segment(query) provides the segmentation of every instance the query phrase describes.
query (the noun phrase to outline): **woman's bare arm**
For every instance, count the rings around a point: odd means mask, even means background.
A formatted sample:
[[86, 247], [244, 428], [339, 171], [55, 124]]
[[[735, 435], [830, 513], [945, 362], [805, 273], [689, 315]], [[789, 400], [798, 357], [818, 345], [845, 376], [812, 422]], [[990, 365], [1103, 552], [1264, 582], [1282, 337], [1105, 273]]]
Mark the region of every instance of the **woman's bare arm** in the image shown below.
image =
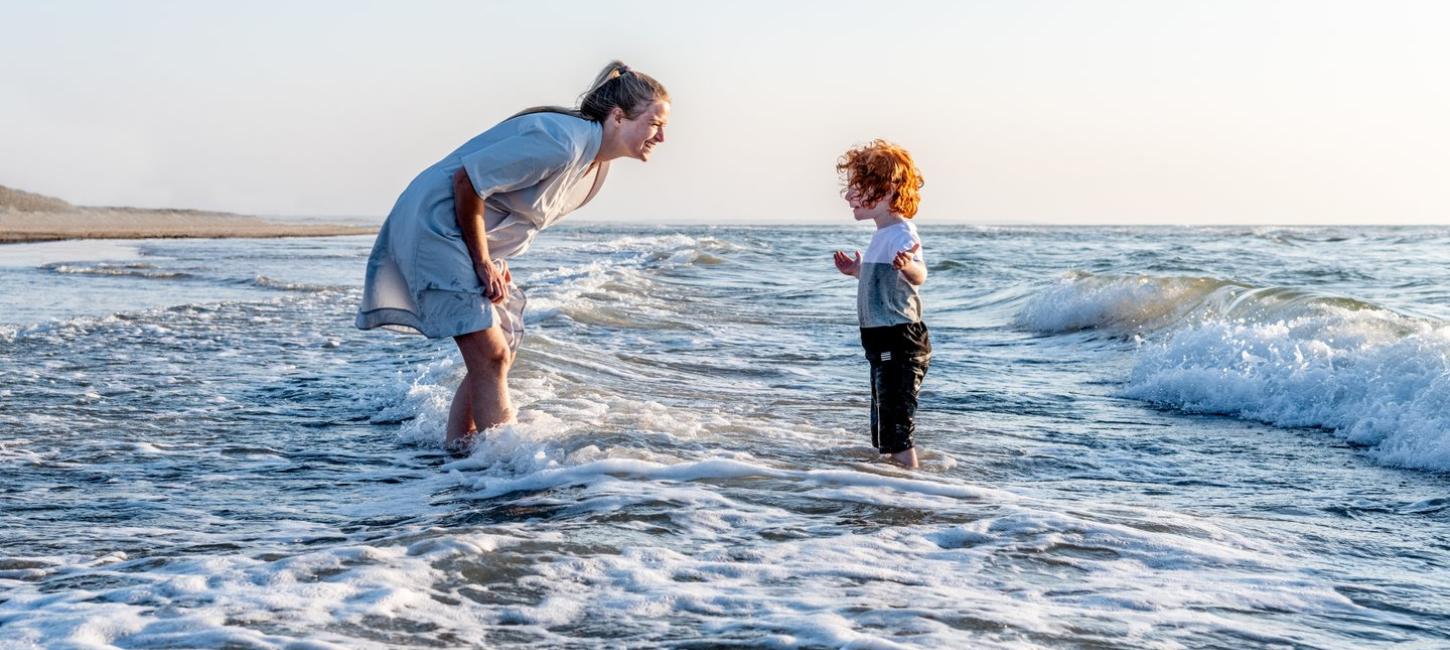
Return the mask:
[[474, 270], [483, 285], [485, 296], [494, 303], [500, 303], [507, 295], [507, 283], [503, 271], [494, 264], [490, 256], [483, 215], [485, 199], [477, 194], [466, 172], [461, 168], [453, 174], [453, 192], [456, 220], [462, 233], [463, 240], [473, 261]]

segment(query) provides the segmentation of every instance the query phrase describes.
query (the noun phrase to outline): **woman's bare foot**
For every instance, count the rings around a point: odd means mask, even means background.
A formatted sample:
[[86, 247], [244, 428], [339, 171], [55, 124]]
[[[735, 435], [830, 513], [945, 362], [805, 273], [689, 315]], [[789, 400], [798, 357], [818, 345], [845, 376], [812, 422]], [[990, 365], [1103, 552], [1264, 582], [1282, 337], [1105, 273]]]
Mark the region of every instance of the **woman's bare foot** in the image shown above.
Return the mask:
[[475, 444], [478, 432], [472, 429], [459, 436], [450, 439], [446, 439], [443, 446], [445, 451], [452, 456], [456, 458], [463, 458], [468, 456], [471, 452]]
[[[446, 438], [444, 442], [444, 450], [456, 457], [465, 457], [469, 455], [479, 440], [479, 433], [477, 429], [470, 429], [463, 434], [452, 438]], [[509, 408], [503, 421], [490, 429], [517, 424], [517, 409]]]

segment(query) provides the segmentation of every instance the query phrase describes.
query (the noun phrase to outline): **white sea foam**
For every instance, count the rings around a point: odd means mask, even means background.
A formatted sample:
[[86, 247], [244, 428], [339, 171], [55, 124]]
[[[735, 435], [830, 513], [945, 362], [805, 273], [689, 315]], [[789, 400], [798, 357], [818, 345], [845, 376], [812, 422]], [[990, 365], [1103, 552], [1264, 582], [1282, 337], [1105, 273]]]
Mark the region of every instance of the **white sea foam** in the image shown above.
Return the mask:
[[[0, 645], [95, 648], [143, 646], [201, 647], [205, 646], [347, 648], [389, 646], [381, 637], [371, 641], [334, 631], [341, 625], [360, 624], [371, 618], [400, 619], [417, 626], [446, 627], [482, 641], [485, 634], [479, 619], [433, 597], [433, 588], [445, 575], [435, 566], [455, 556], [484, 557], [515, 538], [475, 533], [408, 545], [344, 546], [268, 561], [237, 555], [170, 559], [162, 563], [122, 559], [104, 563], [77, 558], [55, 559], [44, 564], [73, 574], [122, 582], [124, 586], [68, 590], [50, 595], [35, 589], [31, 583], [0, 578], [10, 595], [0, 606]], [[255, 630], [259, 626], [276, 631], [267, 634]]]
[[191, 273], [161, 269], [154, 265], [147, 263], [135, 262], [131, 263], [95, 263], [91, 264], [63, 263], [48, 264], [42, 267], [54, 273], [68, 274], [135, 277], [163, 280], [184, 279], [194, 277]]
[[[1282, 558], [1232, 535], [1194, 521], [1210, 539], [1200, 541], [1011, 504], [996, 504], [969, 524], [883, 527], [874, 530], [742, 546], [738, 536], [789, 521], [791, 513], [711, 495], [703, 488], [678, 489], [616, 480], [596, 485], [579, 498], [586, 511], [605, 512], [616, 505], [594, 497], [615, 488], [649, 491], [681, 505], [672, 518], [695, 543], [686, 547], [640, 544], [602, 553], [540, 551], [564, 540], [520, 526], [517, 533], [438, 533], [420, 540], [341, 546], [273, 560], [236, 556], [169, 559], [160, 563], [118, 557], [35, 560], [44, 569], [90, 580], [120, 579], [123, 584], [45, 594], [17, 576], [0, 577], [12, 597], [0, 605], [0, 640], [21, 644], [94, 647], [238, 645], [250, 647], [385, 647], [387, 637], [355, 634], [371, 620], [482, 644], [500, 631], [523, 627], [562, 644], [576, 639], [559, 630], [594, 622], [649, 636], [685, 623], [707, 638], [744, 638], [767, 647], [822, 645], [841, 647], [1035, 647], [1054, 638], [1070, 639], [1087, 631], [1098, 637], [1141, 642], [1150, 630], [1175, 629], [1187, 635], [1230, 631], [1281, 644], [1295, 640], [1271, 626], [1226, 615], [1247, 607], [1394, 619], [1393, 615], [1366, 613], [1322, 582], [1272, 575]], [[480, 575], [522, 562], [529, 564], [516, 586], [536, 595], [529, 602], [493, 607], [465, 596]], [[1002, 560], [1036, 556], [1054, 560], [1025, 572], [1001, 569]], [[1038, 573], [1054, 567], [1070, 567], [1072, 588]], [[1172, 514], [1143, 512], [1142, 519], [1184, 523]]]
[[[717, 418], [706, 409], [675, 410], [660, 404], [572, 390], [567, 379], [532, 377], [515, 391], [528, 407], [517, 424], [488, 433], [469, 457], [444, 466], [469, 499], [564, 508], [573, 518], [660, 507], [669, 522], [661, 524], [690, 544], [636, 542], [605, 553], [530, 554], [530, 575], [519, 584], [535, 595], [530, 602], [474, 610], [461, 600], [449, 631], [477, 623], [477, 639], [499, 626], [520, 627], [561, 644], [576, 639], [563, 630], [602, 624], [648, 637], [685, 623], [710, 638], [746, 638], [763, 647], [825, 646], [871, 648], [954, 646], [969, 642], [977, 647], [1034, 647], [1083, 634], [1145, 645], [1166, 645], [1160, 630], [1176, 629], [1186, 636], [1229, 633], [1261, 643], [1302, 642], [1272, 625], [1227, 614], [1245, 608], [1392, 619], [1395, 615], [1366, 612], [1323, 582], [1295, 572], [1272, 545], [1184, 515], [1117, 508], [1114, 515], [1072, 512], [1013, 493], [923, 474], [899, 475], [840, 469], [798, 469], [743, 453], [721, 454], [742, 420]], [[721, 486], [757, 486], [764, 492], [841, 508], [843, 504], [925, 513], [968, 523], [874, 525], [864, 518], [863, 529], [752, 543], [762, 532], [808, 524], [788, 508], [748, 499]], [[399, 435], [408, 442], [437, 445], [458, 361], [446, 358], [422, 365], [414, 376], [397, 380], [403, 395], [384, 418], [410, 418]], [[379, 600], [412, 603], [450, 583], [445, 562], [407, 570], [415, 581], [377, 592]], [[322, 592], [340, 611], [355, 612], [348, 592]], [[645, 447], [627, 444], [631, 430], [661, 436]], [[383, 551], [373, 559], [385, 563], [405, 562]], [[1070, 567], [1072, 589], [1063, 588], [1063, 567]], [[486, 545], [468, 555], [507, 552]], [[1022, 570], [1033, 556], [1044, 560], [1040, 568]], [[356, 573], [355, 580], [378, 580], [377, 575]]]
[[[1227, 631], [1281, 643], [1294, 639], [1269, 626], [1217, 614], [1255, 607], [1322, 613], [1365, 613], [1330, 586], [1304, 577], [1272, 577], [1280, 559], [1230, 534], [1199, 524], [1213, 539], [1198, 541], [1060, 513], [1003, 504], [994, 513], [962, 526], [887, 527], [868, 532], [823, 536], [742, 547], [728, 537], [714, 540], [692, 528], [691, 537], [704, 541], [689, 551], [658, 546], [631, 546], [618, 553], [565, 557], [537, 566], [541, 584], [551, 586], [541, 606], [516, 609], [515, 619], [563, 624], [590, 618], [634, 626], [667, 616], [689, 620], [707, 636], [768, 632], [761, 645], [825, 645], [844, 647], [946, 647], [968, 642], [979, 647], [1036, 647], [1024, 638], [1029, 633], [1041, 640], [1072, 635], [1070, 625], [1131, 644], [1150, 631], [1170, 627], [1189, 633]], [[1071, 589], [1053, 577], [1038, 582], [1031, 574], [995, 569], [1004, 558], [1033, 555], [1071, 566]], [[789, 514], [730, 505], [734, 531], [768, 526]], [[682, 507], [677, 523], [700, 510]], [[552, 612], [544, 608], [562, 601], [568, 606]]]
[[[1405, 467], [1450, 471], [1450, 328], [1401, 318], [1389, 313], [1326, 309], [1323, 314], [1267, 323], [1211, 322], [1174, 332], [1168, 340], [1144, 346], [1125, 391], [1126, 395], [1196, 412], [1229, 414], [1283, 426], [1328, 428], [1352, 442], [1370, 447], [1370, 455], [1382, 462]], [[1404, 335], [1387, 332], [1386, 321], [1411, 332]]]
[[1411, 468], [1450, 471], [1450, 326], [1403, 315], [1359, 301], [1277, 288], [1254, 288], [1236, 283], [1201, 278], [1101, 277], [1073, 273], [1028, 303], [1018, 318], [1018, 325], [1047, 332], [1099, 327], [1115, 333], [1146, 333], [1123, 394], [1192, 412], [1228, 414], [1282, 426], [1327, 428], [1350, 442], [1367, 446], [1379, 462]]

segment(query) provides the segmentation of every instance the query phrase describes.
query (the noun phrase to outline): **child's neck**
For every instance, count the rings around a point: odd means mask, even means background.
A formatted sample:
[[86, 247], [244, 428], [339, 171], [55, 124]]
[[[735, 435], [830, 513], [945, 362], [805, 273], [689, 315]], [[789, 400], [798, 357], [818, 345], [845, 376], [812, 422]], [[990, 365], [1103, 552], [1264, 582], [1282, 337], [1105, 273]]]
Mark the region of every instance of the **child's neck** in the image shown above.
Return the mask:
[[905, 218], [897, 214], [891, 212], [887, 212], [883, 214], [873, 216], [873, 219], [877, 226], [878, 230], [887, 227], [908, 222]]

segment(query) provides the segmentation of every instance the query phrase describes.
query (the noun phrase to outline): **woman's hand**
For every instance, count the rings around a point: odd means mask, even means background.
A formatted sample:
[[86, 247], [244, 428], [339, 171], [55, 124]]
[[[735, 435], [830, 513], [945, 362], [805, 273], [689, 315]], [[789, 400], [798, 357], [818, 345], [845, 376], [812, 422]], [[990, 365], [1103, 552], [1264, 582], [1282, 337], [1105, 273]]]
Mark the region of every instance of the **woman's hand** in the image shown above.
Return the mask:
[[861, 263], [861, 253], [859, 250], [855, 251], [854, 259], [842, 251], [838, 250], [834, 252], [834, 262], [837, 269], [842, 273], [851, 276], [858, 276]]
[[511, 280], [511, 275], [505, 260], [499, 260], [495, 263], [492, 259], [474, 265], [474, 270], [483, 286], [483, 295], [495, 304], [502, 303], [509, 293], [508, 287]]
[[495, 261], [490, 258], [483, 216], [484, 205], [483, 198], [475, 193], [471, 181], [461, 167], [453, 176], [455, 216], [464, 243], [472, 260], [474, 272], [483, 286], [483, 295], [496, 304], [502, 302], [508, 295], [508, 284], [511, 280], [506, 262], [502, 260]]

